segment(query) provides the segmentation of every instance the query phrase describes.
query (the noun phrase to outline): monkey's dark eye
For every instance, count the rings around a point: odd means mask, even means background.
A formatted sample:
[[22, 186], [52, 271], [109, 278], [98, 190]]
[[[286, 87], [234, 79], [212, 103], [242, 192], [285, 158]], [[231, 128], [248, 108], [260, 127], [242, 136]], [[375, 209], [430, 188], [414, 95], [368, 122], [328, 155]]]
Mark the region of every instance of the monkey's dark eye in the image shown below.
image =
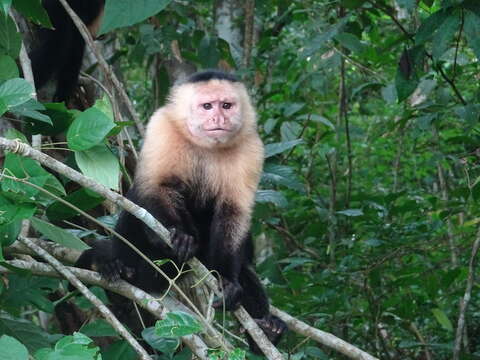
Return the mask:
[[205, 110], [209, 110], [212, 109], [212, 104], [210, 103], [205, 103], [202, 105]]
[[223, 102], [222, 108], [225, 109], [231, 109], [232, 105], [232, 103], [225, 102], [224, 104]]

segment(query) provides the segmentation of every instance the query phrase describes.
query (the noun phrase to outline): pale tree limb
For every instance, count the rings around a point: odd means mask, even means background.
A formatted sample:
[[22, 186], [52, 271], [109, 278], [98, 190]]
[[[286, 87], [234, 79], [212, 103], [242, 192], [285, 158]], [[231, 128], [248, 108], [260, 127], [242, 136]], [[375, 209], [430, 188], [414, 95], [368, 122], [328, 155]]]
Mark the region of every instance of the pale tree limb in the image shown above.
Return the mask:
[[480, 229], [477, 234], [473, 245], [472, 250], [471, 256], [469, 262], [469, 269], [466, 288], [463, 298], [460, 301], [460, 308], [458, 320], [457, 325], [456, 334], [453, 352], [453, 360], [458, 360], [460, 357], [462, 340], [464, 332], [466, 312], [471, 299], [471, 295], [475, 278], [475, 273], [476, 257], [480, 247]]
[[307, 324], [295, 318], [281, 310], [273, 306], [269, 306], [272, 314], [280, 318], [287, 324], [289, 329], [312, 339], [319, 343], [335, 350], [354, 360], [379, 360], [379, 359], [348, 343], [332, 334], [325, 332], [310, 326]]
[[[73, 267], [66, 267], [69, 271], [81, 281], [90, 285], [98, 286], [121, 295], [133, 301], [159, 319], [163, 319], [168, 312], [173, 311], [180, 310], [191, 314], [191, 311], [181, 303], [168, 296], [162, 299], [163, 307], [154, 297], [140, 289], [135, 287], [123, 280], [113, 283], [104, 280], [99, 273], [93, 271], [81, 269]], [[61, 278], [62, 276], [52, 266], [42, 263], [34, 261], [11, 260], [6, 263], [17, 268], [30, 271], [34, 275]], [[181, 337], [183, 343], [190, 348], [198, 358], [206, 360], [208, 347], [198, 335], [189, 335]], [[0, 273], [12, 273], [11, 269], [0, 267]], [[39, 240], [41, 244], [47, 243]]]
[[[58, 172], [81, 185], [90, 189], [105, 197], [145, 223], [150, 228], [163, 240], [171, 247], [169, 231], [148, 212], [143, 208], [137, 205], [124, 197], [89, 178], [49, 156], [34, 149], [28, 145], [17, 140], [10, 140], [0, 137], [0, 148], [11, 151], [38, 161], [43, 165]], [[241, 307], [233, 313], [241, 324], [249, 333], [262, 351], [269, 360], [279, 360], [284, 358], [276, 347], [272, 344], [258, 325], [244, 309]], [[216, 280], [209, 270], [195, 258], [187, 262], [195, 271], [218, 296], [221, 296]]]
[[122, 83], [120, 82], [111, 68], [105, 60], [100, 52], [95, 45], [91, 34], [86, 26], [65, 0], [59, 0], [74, 23], [83, 38], [95, 56], [104, 74], [114, 87], [120, 96], [121, 99], [127, 108], [141, 136], [143, 136], [145, 132], [145, 128], [138, 115], [124, 88]]
[[133, 348], [142, 360], [152, 360], [148, 353], [146, 351], [128, 331], [118, 319], [113, 314], [103, 302], [96, 296], [70, 271], [62, 264], [51, 255], [43, 249], [29, 240], [29, 238], [19, 237], [19, 240], [25, 245], [50, 264], [84, 295], [92, 304], [94, 304], [102, 315], [116, 330]]

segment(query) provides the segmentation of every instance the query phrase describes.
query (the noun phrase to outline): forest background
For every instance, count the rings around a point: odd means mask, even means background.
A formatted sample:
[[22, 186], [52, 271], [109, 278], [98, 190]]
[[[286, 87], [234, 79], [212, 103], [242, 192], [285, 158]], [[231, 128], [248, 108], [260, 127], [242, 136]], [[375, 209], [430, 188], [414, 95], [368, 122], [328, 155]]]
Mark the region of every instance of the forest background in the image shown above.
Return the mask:
[[[0, 359], [135, 359], [137, 354], [104, 319], [81, 318], [81, 332], [69, 337], [58, 310], [91, 313], [93, 307], [78, 292], [69, 294], [65, 281], [54, 277], [37, 245], [69, 264], [88, 241], [105, 238], [122, 204], [86, 183], [71, 180], [66, 172], [51, 167], [51, 158], [35, 157], [28, 144], [109, 188], [123, 194], [131, 179], [146, 120], [162, 104], [173, 81], [199, 69], [218, 68], [234, 71], [245, 81], [258, 110], [259, 131], [266, 146], [265, 165], [254, 214], [253, 231], [257, 245], [257, 270], [266, 285], [273, 305], [294, 317], [288, 336], [277, 346], [285, 359], [480, 359], [480, 305], [476, 261], [480, 240], [480, 170], [480, 88], [480, 5], [479, 1], [443, 0], [245, 0], [190, 1], [170, 0], [107, 0], [100, 39], [94, 43], [98, 53], [90, 52], [81, 80], [82, 90], [70, 106], [48, 102], [48, 89], [35, 93], [22, 43], [30, 47], [32, 24], [50, 25], [39, 0], [0, 0], [0, 149], [6, 150], [0, 156], [0, 308]], [[156, 328], [144, 331], [143, 340], [162, 353], [158, 359], [189, 359], [196, 350], [188, 339], [202, 339], [206, 325], [184, 312], [168, 310]], [[208, 358], [253, 359], [242, 340], [225, 332], [228, 343], [209, 351]], [[348, 342], [337, 348], [327, 341], [328, 334], [298, 331], [294, 326], [297, 319]], [[234, 319], [217, 314], [216, 321], [238, 335]], [[101, 336], [111, 340], [101, 350], [90, 341]], [[91, 291], [106, 301], [102, 288], [94, 287]], [[90, 284], [93, 280], [86, 275], [81, 279]], [[53, 248], [46, 239], [62, 245]], [[183, 330], [172, 336], [172, 328]]]

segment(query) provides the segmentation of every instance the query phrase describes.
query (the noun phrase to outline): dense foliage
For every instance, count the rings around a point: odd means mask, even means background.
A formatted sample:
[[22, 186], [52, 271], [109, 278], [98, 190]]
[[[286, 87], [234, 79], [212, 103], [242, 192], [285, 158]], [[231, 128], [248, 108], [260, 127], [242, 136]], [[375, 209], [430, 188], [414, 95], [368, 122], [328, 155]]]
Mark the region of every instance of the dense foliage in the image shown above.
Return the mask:
[[[267, 285], [272, 304], [310, 324], [331, 333], [381, 359], [450, 359], [458, 341], [461, 359], [480, 359], [480, 301], [475, 273], [474, 241], [480, 239], [479, 115], [480, 3], [474, 0], [310, 0], [306, 1], [256, 0], [252, 56], [239, 54], [232, 50], [245, 45], [224, 41], [215, 26], [221, 1], [143, 1], [144, 6], [131, 6], [136, 0], [107, 0], [103, 30], [114, 49], [110, 58], [143, 120], [162, 104], [172, 80], [170, 60], [180, 57], [193, 68], [229, 67], [244, 77], [257, 104], [260, 133], [266, 145], [266, 161], [254, 217], [253, 230], [260, 246], [258, 270]], [[69, 110], [62, 104], [36, 102], [32, 85], [20, 77], [17, 63], [22, 37], [8, 11], [11, 1], [0, 0], [0, 115], [14, 126], [3, 136], [29, 141], [34, 133], [44, 135], [44, 150], [108, 187], [119, 190], [119, 177], [127, 179], [133, 174], [124, 161], [125, 150], [117, 135], [128, 125], [136, 147], [141, 141], [131, 122], [113, 121], [111, 102], [105, 96], [87, 111]], [[20, 233], [22, 220], [28, 219], [37, 236], [82, 250], [84, 241], [106, 236], [105, 232], [78, 216], [78, 208], [110, 225], [116, 219], [101, 206], [104, 198], [42, 168], [38, 163], [10, 152], [4, 155], [0, 197], [0, 242], [4, 248], [12, 244]], [[68, 351], [78, 351], [82, 359], [99, 359], [99, 351], [87, 336], [114, 335], [101, 321], [65, 338], [54, 321], [40, 321], [39, 311], [52, 314], [57, 303], [68, 300], [51, 295], [67, 291], [64, 281], [32, 276], [24, 271], [0, 276], [0, 358], [5, 359], [27, 359], [27, 349], [35, 359], [73, 359]], [[339, 359], [344, 357], [315, 342], [291, 333], [279, 346], [295, 359]], [[39, 1], [13, 0], [12, 7], [29, 21], [48, 25]], [[134, 359], [132, 351], [120, 340], [102, 353], [105, 359]], [[171, 357], [179, 342], [164, 341], [158, 347]], [[462, 312], [466, 319], [463, 331], [458, 320]], [[59, 198], [74, 204], [77, 210], [66, 207]], [[188, 351], [181, 351], [174, 358], [188, 358]], [[244, 24], [239, 18], [235, 24], [243, 32]], [[84, 308], [89, 306], [79, 297], [75, 300]], [[51, 142], [59, 138], [66, 140], [59, 146]], [[29, 186], [17, 180], [21, 178], [38, 187]]]

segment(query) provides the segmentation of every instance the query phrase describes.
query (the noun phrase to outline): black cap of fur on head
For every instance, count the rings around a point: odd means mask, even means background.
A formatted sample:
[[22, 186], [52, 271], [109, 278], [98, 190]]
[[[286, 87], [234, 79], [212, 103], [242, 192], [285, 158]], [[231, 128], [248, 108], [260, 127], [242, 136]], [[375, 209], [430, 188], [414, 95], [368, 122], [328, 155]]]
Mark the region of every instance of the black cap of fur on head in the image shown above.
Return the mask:
[[185, 83], [190, 83], [205, 82], [216, 79], [219, 80], [226, 80], [232, 82], [239, 82], [239, 79], [233, 74], [224, 72], [220, 70], [206, 70], [204, 71], [196, 72], [186, 79]]

